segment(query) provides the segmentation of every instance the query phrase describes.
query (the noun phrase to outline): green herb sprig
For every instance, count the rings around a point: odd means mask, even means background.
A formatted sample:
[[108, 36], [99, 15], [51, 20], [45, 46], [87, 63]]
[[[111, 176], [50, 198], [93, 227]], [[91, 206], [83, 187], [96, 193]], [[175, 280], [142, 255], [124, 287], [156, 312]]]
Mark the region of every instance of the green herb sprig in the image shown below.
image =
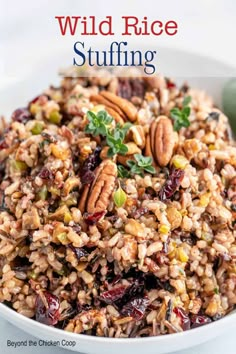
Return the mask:
[[191, 101], [191, 96], [186, 96], [183, 101], [183, 107], [182, 109], [176, 108], [178, 107], [173, 108], [170, 112], [171, 117], [174, 121], [174, 129], [175, 131], [179, 131], [182, 127], [189, 127], [190, 125], [189, 117], [191, 112], [191, 110], [189, 106], [189, 104]]
[[130, 123], [125, 123], [121, 128], [121, 124], [117, 124], [115, 128], [113, 130], [109, 131], [108, 130], [108, 134], [106, 138], [107, 145], [109, 146], [108, 153], [108, 157], [112, 157], [113, 155], [118, 154], [124, 155], [129, 151], [125, 143], [124, 145], [124, 140], [127, 133], [132, 124]]
[[123, 178], [130, 178], [131, 174], [130, 176], [130, 171], [129, 171], [122, 165], [117, 165], [118, 173], [118, 177]]
[[[85, 130], [86, 133], [96, 136], [100, 135], [104, 137], [109, 148], [107, 153], [108, 157], [112, 157], [117, 154], [125, 155], [128, 151], [127, 145], [124, 142], [127, 133], [129, 129], [132, 125], [131, 123], [125, 123], [122, 127], [119, 123], [113, 128], [113, 118], [109, 116], [107, 112], [103, 110], [104, 111], [100, 111], [96, 114], [90, 111], [87, 112], [87, 117], [89, 122], [86, 127]], [[141, 154], [134, 154], [134, 160], [128, 160], [127, 165], [130, 170], [121, 165], [118, 165], [118, 177], [123, 178], [128, 178], [132, 175], [137, 174], [143, 176], [145, 172], [152, 174], [155, 174], [155, 169], [152, 165], [152, 157], [145, 157]]]
[[85, 129], [85, 133], [92, 134], [96, 136], [100, 135], [105, 136], [108, 134], [108, 130], [113, 120], [113, 118], [108, 115], [106, 111], [99, 111], [96, 115], [93, 111], [88, 111], [87, 114], [87, 118], [89, 122]]
[[134, 157], [135, 161], [131, 160], [129, 160], [128, 159], [127, 164], [130, 169], [130, 173], [134, 175], [135, 174], [137, 174], [143, 176], [145, 171], [151, 174], [155, 174], [156, 172], [155, 168], [152, 165], [152, 158], [150, 157], [144, 157], [143, 155], [139, 154], [134, 154]]
[[108, 152], [108, 157], [112, 157], [116, 154], [120, 154], [123, 155], [127, 153], [128, 149], [124, 141], [126, 135], [128, 131], [132, 124], [130, 123], [125, 123], [122, 127], [119, 123], [113, 129], [112, 126], [113, 118], [107, 114], [109, 113], [103, 110], [96, 113], [89, 111], [87, 113], [87, 117], [89, 122], [85, 129], [85, 133], [91, 134], [95, 136], [101, 135], [106, 138], [106, 142], [109, 147]]

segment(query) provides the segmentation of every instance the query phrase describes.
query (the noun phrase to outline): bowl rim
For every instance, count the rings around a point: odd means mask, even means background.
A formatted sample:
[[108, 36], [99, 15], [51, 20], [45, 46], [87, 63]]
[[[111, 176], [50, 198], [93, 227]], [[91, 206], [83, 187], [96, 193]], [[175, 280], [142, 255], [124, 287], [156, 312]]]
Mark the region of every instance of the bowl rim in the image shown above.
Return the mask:
[[[29, 326], [33, 325], [32, 326], [38, 329], [47, 330], [51, 333], [57, 335], [64, 333], [65, 336], [75, 340], [82, 341], [91, 341], [95, 343], [112, 343], [116, 344], [127, 343], [139, 343], [143, 342], [152, 343], [157, 341], [163, 344], [169, 340], [180, 339], [184, 339], [186, 337], [190, 337], [190, 333], [200, 336], [204, 331], [206, 336], [206, 330], [211, 331], [220, 327], [229, 325], [232, 320], [236, 320], [236, 314], [235, 310], [230, 313], [224, 317], [220, 319], [205, 325], [185, 331], [170, 334], [155, 336], [148, 337], [130, 338], [124, 338], [102, 337], [95, 336], [75, 333], [71, 332], [41, 323], [34, 320], [16, 312], [14, 309], [10, 308], [3, 303], [0, 303], [0, 316], [3, 310], [5, 314], [4, 318], [8, 321], [7, 316], [14, 318], [15, 317], [23, 322], [26, 322]], [[14, 321], [9, 321], [10, 322], [14, 325]], [[34, 333], [31, 334], [34, 336]]]

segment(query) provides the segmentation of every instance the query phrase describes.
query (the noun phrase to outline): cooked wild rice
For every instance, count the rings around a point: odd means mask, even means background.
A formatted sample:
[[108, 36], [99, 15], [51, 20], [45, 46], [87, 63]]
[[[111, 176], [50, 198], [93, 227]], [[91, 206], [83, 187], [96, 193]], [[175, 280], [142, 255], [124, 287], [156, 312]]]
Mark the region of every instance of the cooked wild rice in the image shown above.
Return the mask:
[[[179, 89], [171, 80], [160, 77], [150, 79], [132, 78], [121, 79], [109, 78], [64, 78], [60, 87], [51, 87], [29, 103], [28, 107], [16, 110], [9, 125], [0, 124], [3, 128], [0, 139], [0, 301], [10, 306], [18, 312], [37, 321], [73, 332], [100, 336], [119, 337], [137, 337], [159, 335], [182, 331], [216, 320], [232, 311], [236, 303], [236, 243], [235, 239], [236, 193], [236, 148], [231, 136], [227, 118], [204, 92], [192, 89], [185, 85]], [[105, 110], [113, 119], [110, 126], [128, 121], [132, 123], [125, 136], [126, 153], [108, 157], [105, 137], [86, 133], [89, 110], [95, 114]], [[176, 106], [181, 112], [184, 98], [190, 96], [190, 125], [174, 132], [170, 111]], [[152, 155], [156, 173], [130, 173], [127, 160], [135, 161], [135, 154]], [[114, 202], [114, 192], [121, 189], [123, 201]], [[117, 166], [123, 171], [123, 177], [117, 174]], [[148, 151], [148, 140], [152, 145]]]

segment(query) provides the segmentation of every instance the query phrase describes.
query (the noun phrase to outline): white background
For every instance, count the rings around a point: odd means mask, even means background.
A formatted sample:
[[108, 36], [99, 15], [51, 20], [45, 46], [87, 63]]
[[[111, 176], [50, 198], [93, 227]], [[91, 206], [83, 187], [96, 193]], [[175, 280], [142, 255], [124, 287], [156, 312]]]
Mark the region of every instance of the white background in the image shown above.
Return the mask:
[[[236, 64], [236, 52], [235, 48], [236, 28], [235, 20], [236, 10], [236, 0], [103, 0], [38, 0], [34, 1], [26, 0], [0, 0], [0, 87], [7, 82], [17, 79], [35, 70], [39, 63], [48, 56], [54, 56], [55, 64], [55, 71], [60, 62], [60, 58], [56, 55], [58, 48], [64, 48], [71, 59], [68, 65], [72, 64], [73, 50], [73, 43], [78, 40], [82, 40], [94, 47], [102, 39], [104, 43], [111, 42], [114, 37], [91, 36], [87, 38], [79, 35], [62, 37], [59, 31], [59, 27], [55, 16], [62, 15], [80, 15], [85, 16], [96, 15], [97, 19], [103, 19], [107, 15], [113, 15], [114, 28], [116, 35], [115, 40], [123, 39], [119, 35], [123, 29], [123, 23], [121, 17], [125, 15], [133, 15], [142, 19], [145, 15], [150, 19], [156, 19], [164, 21], [175, 20], [179, 26], [178, 34], [174, 36], [150, 36], [125, 38], [130, 43], [136, 42], [140, 46], [149, 45], [158, 51], [159, 47], [163, 46], [180, 48], [220, 60], [232, 65]], [[35, 76], [40, 74], [36, 71]], [[173, 57], [173, 67], [175, 62]]]
[[[152, 47], [165, 46], [183, 49], [217, 59], [231, 65], [235, 66], [236, 58], [235, 40], [236, 36], [236, 25], [235, 21], [236, 11], [236, 0], [230, 0], [147, 0], [119, 0], [113, 1], [101, 0], [97, 1], [79, 0], [0, 0], [0, 88], [18, 81], [34, 71], [36, 77], [44, 73], [35, 71], [38, 65], [43, 59], [56, 53], [57, 49], [63, 47], [70, 52], [75, 40], [81, 40], [78, 36], [63, 38], [59, 35], [58, 25], [53, 17], [57, 15], [95, 15], [101, 19], [107, 15], [113, 15], [115, 19], [115, 30], [118, 34], [121, 30], [121, 21], [119, 20], [122, 15], [133, 15], [141, 17], [147, 15], [150, 19], [173, 20], [177, 21], [179, 25], [178, 35], [171, 37], [145, 38], [137, 38], [136, 43], [150, 43]], [[23, 340], [30, 337], [24, 333], [8, 324], [0, 318], [0, 353], [9, 354], [18, 353], [22, 354], [41, 353], [47, 354], [62, 353], [69, 353], [65, 350], [56, 348], [31, 349], [27, 348], [19, 349], [11, 349], [6, 347], [6, 339], [15, 340]], [[229, 328], [228, 332], [220, 338], [196, 348], [181, 352], [181, 354], [235, 354], [235, 328]], [[55, 56], [55, 71], [61, 59]], [[96, 40], [90, 37], [90, 43], [95, 45]], [[129, 41], [136, 41], [132, 37]], [[117, 41], [120, 36], [116, 36]]]

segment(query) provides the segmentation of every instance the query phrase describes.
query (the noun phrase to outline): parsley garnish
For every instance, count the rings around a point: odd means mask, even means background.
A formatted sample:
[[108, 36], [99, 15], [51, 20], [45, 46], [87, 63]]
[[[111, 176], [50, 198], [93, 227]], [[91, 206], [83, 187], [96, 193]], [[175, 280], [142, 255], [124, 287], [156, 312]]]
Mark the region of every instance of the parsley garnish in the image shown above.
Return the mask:
[[174, 129], [175, 131], [179, 131], [182, 127], [189, 127], [190, 125], [189, 117], [191, 110], [189, 106], [188, 106], [191, 101], [191, 96], [186, 96], [183, 101], [183, 107], [182, 109], [176, 108], [178, 107], [173, 108], [170, 112], [171, 117], [174, 121]]
[[127, 164], [130, 169], [131, 174], [137, 174], [143, 176], [145, 171], [146, 172], [153, 174], [157, 171], [155, 169], [152, 165], [152, 158], [150, 157], [144, 157], [143, 155], [139, 154], [134, 154], [134, 157], [135, 161], [131, 160], [129, 160], [128, 159]]

